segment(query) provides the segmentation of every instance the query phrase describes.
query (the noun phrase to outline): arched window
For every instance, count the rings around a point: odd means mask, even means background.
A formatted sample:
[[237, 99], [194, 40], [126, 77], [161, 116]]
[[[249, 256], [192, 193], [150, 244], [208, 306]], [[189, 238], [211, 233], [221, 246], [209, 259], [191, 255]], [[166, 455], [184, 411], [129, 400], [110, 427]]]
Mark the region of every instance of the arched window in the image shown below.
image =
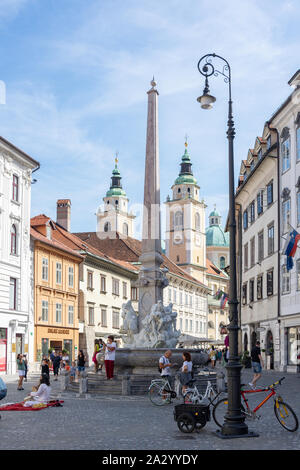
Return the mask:
[[282, 167], [282, 172], [284, 172], [290, 168], [290, 135], [289, 130], [286, 126], [282, 131], [281, 136], [281, 147]]
[[104, 226], [104, 232], [107, 232], [111, 230], [111, 226], [110, 222], [106, 222]]
[[128, 225], [129, 224], [125, 223], [123, 225], [123, 234], [126, 236], [128, 236]]
[[220, 269], [224, 269], [225, 267], [225, 258], [226, 257], [222, 256], [220, 258]]
[[174, 222], [174, 226], [177, 227], [183, 227], [183, 213], [179, 211], [175, 213]]
[[11, 228], [11, 254], [17, 255], [17, 230], [15, 225], [13, 224]]
[[200, 217], [199, 213], [196, 213], [195, 216], [195, 228], [196, 230], [200, 230]]

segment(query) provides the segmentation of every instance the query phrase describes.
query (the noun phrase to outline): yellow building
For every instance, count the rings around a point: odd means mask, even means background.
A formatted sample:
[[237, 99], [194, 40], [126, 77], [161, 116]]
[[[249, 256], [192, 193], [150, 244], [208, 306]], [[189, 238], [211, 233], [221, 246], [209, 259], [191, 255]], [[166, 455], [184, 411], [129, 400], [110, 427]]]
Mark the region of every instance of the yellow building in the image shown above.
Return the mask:
[[48, 355], [50, 348], [57, 351], [68, 350], [70, 361], [77, 356], [79, 341], [78, 308], [79, 282], [79, 265], [84, 258], [75, 251], [78, 247], [72, 242], [72, 235], [45, 215], [39, 215], [31, 219], [31, 244], [33, 255], [34, 277], [34, 351], [35, 361], [40, 361], [43, 355]]

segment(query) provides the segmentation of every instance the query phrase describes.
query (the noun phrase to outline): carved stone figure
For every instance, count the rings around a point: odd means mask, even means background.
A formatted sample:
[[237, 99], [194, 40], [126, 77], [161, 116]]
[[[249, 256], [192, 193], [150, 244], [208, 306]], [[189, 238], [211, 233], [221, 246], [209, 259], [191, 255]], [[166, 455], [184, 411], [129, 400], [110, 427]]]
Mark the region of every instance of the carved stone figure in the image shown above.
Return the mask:
[[123, 319], [123, 324], [121, 328], [120, 329], [120, 333], [123, 334], [128, 335], [124, 337], [124, 341], [126, 344], [128, 340], [130, 343], [133, 339], [133, 335], [138, 333], [138, 318], [136, 313], [133, 308], [130, 299], [129, 301], [125, 303], [122, 305], [121, 316]]

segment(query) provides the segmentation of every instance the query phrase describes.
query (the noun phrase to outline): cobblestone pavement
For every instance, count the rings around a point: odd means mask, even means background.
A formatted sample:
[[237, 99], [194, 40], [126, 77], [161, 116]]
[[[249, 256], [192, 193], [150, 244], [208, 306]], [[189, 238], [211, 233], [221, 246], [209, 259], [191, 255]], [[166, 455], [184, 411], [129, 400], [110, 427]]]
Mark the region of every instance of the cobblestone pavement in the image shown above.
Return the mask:
[[[284, 430], [276, 420], [273, 410], [272, 398], [261, 410], [261, 419], [257, 421], [247, 421], [249, 429], [260, 433], [258, 438], [245, 438], [222, 440], [216, 437], [214, 432], [217, 428], [214, 422], [210, 421], [199, 433], [184, 434], [179, 431], [173, 417], [173, 406], [156, 407], [152, 405], [147, 397], [122, 397], [110, 396], [83, 398], [76, 398], [76, 394], [68, 393], [60, 394], [60, 383], [52, 381], [52, 395], [64, 399], [64, 406], [60, 408], [53, 408], [37, 411], [16, 412], [2, 411], [0, 423], [1, 436], [0, 450], [50, 449], [93, 450], [134, 450], [138, 449], [149, 450], [238, 450], [242, 449], [257, 450], [261, 449], [292, 450], [300, 450], [300, 430], [293, 433]], [[300, 401], [299, 397], [300, 379], [299, 375], [276, 372], [265, 372], [259, 384], [268, 385], [284, 375], [286, 378], [279, 392], [300, 418]], [[37, 383], [37, 377], [30, 377], [24, 385], [25, 391], [17, 391], [16, 380], [12, 379], [7, 381], [9, 395], [0, 403], [21, 401], [31, 390], [32, 385]], [[247, 384], [252, 376], [251, 370], [243, 370], [242, 381]], [[251, 397], [250, 404], [262, 401]], [[266, 395], [259, 393], [259, 398]]]

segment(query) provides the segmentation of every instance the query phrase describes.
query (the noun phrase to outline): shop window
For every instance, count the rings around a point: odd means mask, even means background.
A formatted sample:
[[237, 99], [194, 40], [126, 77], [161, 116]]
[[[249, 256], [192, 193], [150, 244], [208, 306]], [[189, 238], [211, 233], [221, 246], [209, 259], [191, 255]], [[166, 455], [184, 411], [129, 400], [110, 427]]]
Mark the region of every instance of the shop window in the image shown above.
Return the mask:
[[288, 329], [288, 364], [291, 365], [299, 365], [300, 363], [300, 327], [293, 327]]

